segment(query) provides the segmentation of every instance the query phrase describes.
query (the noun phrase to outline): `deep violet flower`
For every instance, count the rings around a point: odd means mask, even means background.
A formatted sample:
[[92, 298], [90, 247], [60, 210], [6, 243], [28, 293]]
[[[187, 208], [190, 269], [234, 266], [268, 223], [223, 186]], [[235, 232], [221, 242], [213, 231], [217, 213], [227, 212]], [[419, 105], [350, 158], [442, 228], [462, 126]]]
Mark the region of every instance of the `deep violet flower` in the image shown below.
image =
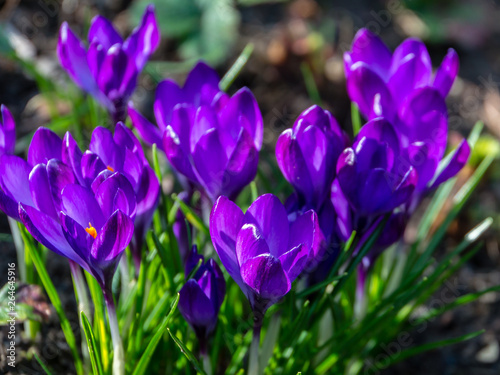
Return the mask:
[[217, 323], [218, 315], [221, 306], [225, 296], [226, 284], [222, 272], [216, 262], [212, 258], [204, 262], [204, 257], [197, 252], [196, 244], [194, 245], [188, 257], [185, 269], [186, 277], [191, 273], [201, 260], [201, 265], [191, 279], [189, 279], [179, 292], [180, 296], [179, 301], [179, 310], [183, 316], [188, 322], [195, 332], [200, 343], [200, 350], [202, 353], [206, 351], [206, 342], [208, 338], [214, 330]]
[[110, 287], [109, 283], [121, 254], [130, 241], [133, 231], [132, 219], [136, 210], [135, 195], [129, 182], [122, 174], [115, 173], [108, 178], [93, 185], [93, 190], [79, 185], [71, 168], [62, 161], [62, 139], [47, 128], [39, 128], [35, 133], [28, 150], [28, 161], [13, 155], [2, 155], [0, 162], [0, 208], [8, 215], [22, 222], [35, 239], [56, 253], [62, 255], [81, 266], [93, 275], [103, 287]]
[[448, 118], [445, 99], [457, 75], [459, 66], [458, 55], [451, 48], [433, 78], [430, 56], [424, 44], [419, 40], [412, 38], [405, 40], [392, 54], [379, 38], [366, 29], [362, 29], [357, 34], [353, 42], [351, 51], [345, 53], [344, 58], [348, 92], [351, 100], [357, 104], [361, 112], [368, 120], [383, 116], [394, 126], [400, 140], [401, 148], [400, 161], [405, 160], [418, 171], [417, 191], [424, 191], [434, 187], [454, 176], [465, 165], [470, 153], [470, 147], [464, 139], [452, 157], [444, 166], [443, 158], [446, 150], [448, 129]]
[[214, 247], [225, 268], [247, 297], [255, 314], [262, 317], [268, 307], [275, 303], [289, 292], [292, 283], [303, 270], [313, 251], [315, 235], [320, 231], [316, 213], [311, 209], [291, 223], [284, 207], [277, 197], [271, 194], [265, 194], [252, 203], [244, 215], [239, 207], [226, 197], [222, 196], [218, 198], [212, 210], [210, 220], [210, 233]]
[[1, 105], [0, 112], [1, 110], [2, 119], [0, 123], [0, 156], [4, 154], [13, 154], [15, 147], [16, 129], [14, 120], [11, 113], [5, 105]]
[[149, 58], [159, 45], [160, 35], [154, 13], [154, 7], [149, 5], [144, 14], [140, 25], [134, 29], [130, 36], [125, 40], [119, 35], [111, 23], [105, 18], [99, 15], [92, 20], [88, 35], [88, 49], [82, 43], [65, 22], [61, 25], [57, 49], [58, 54], [61, 65], [80, 88], [92, 95], [112, 114], [114, 122], [123, 121], [126, 115], [126, 105], [137, 84], [137, 78]]
[[331, 183], [335, 177], [335, 172], [337, 159], [348, 143], [348, 139], [331, 113], [315, 105], [302, 112], [294, 123], [293, 128], [285, 130], [277, 140], [276, 151], [276, 159], [281, 170], [286, 179], [294, 188], [297, 194], [299, 206], [318, 210], [329, 195]]
[[130, 245], [137, 268], [140, 264], [142, 246], [147, 230], [151, 223], [154, 212], [159, 202], [160, 188], [159, 182], [154, 172], [148, 163], [138, 139], [123, 123], [120, 122], [116, 125], [114, 135], [109, 130], [99, 126], [93, 131], [89, 149], [83, 155], [69, 133], [65, 136], [63, 146], [63, 160], [72, 167], [75, 175], [82, 186], [94, 189], [94, 185], [102, 182], [115, 172], [119, 172], [125, 176], [132, 186], [137, 206], [134, 225], [135, 229], [133, 239]]
[[172, 80], [163, 81], [158, 85], [154, 108], [158, 127], [154, 126], [133, 108], [129, 106], [129, 114], [134, 125], [143, 139], [150, 144], [155, 144], [165, 152], [167, 158], [175, 170], [205, 192], [213, 203], [222, 194], [234, 200], [244, 187], [254, 179], [257, 171], [258, 153], [262, 146], [263, 128], [262, 116], [255, 99], [250, 90], [244, 87], [231, 97], [218, 89], [219, 79], [215, 71], [203, 63], [198, 63], [188, 75], [185, 85], [181, 88]]
[[[414, 167], [397, 163], [400, 147], [398, 138], [390, 123], [380, 118], [369, 121], [361, 130], [352, 147], [346, 149], [338, 159], [337, 168], [337, 179], [343, 195], [358, 217], [368, 217], [388, 213], [400, 206], [409, 202], [418, 180], [417, 174]], [[333, 201], [334, 206], [340, 202]]]

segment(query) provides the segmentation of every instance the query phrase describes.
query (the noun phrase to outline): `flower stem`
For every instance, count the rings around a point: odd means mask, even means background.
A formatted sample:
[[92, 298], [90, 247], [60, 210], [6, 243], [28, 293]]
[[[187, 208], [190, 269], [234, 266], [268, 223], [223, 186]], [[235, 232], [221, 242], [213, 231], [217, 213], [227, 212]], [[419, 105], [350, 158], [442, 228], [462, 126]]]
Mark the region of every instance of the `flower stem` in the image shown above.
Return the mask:
[[210, 359], [210, 356], [208, 352], [207, 345], [207, 340], [204, 336], [203, 338], [199, 338], [200, 350], [200, 356], [202, 360], [203, 364], [203, 369], [207, 375], [212, 375], [212, 367]]
[[[70, 260], [69, 259], [70, 268], [73, 280], [74, 285], [76, 290], [77, 296], [78, 312], [83, 311], [90, 323], [92, 324], [92, 318], [89, 300], [85, 286], [83, 275], [80, 266], [76, 263]], [[84, 360], [85, 365], [89, 369], [90, 360], [90, 356], [85, 338], [85, 336], [82, 321], [80, 317], [80, 326], [82, 333], [82, 353]], [[80, 316], [80, 312], [78, 315]]]
[[259, 356], [260, 337], [262, 324], [262, 315], [254, 312], [254, 316], [253, 335], [252, 341], [250, 349], [249, 360], [249, 366], [248, 375], [260, 375]]
[[108, 316], [110, 328], [111, 335], [113, 343], [113, 366], [112, 364], [113, 372], [112, 370], [113, 375], [123, 375], [125, 371], [124, 366], [124, 354], [122, 342], [120, 335], [117, 318], [115, 305], [112, 293], [109, 289], [103, 289], [104, 297], [108, 312]]
[[18, 265], [20, 274], [20, 281], [27, 282], [26, 268], [24, 250], [24, 244], [20, 232], [20, 230], [16, 221], [10, 217], [8, 217], [8, 221], [11, 231], [16, 251], [18, 261]]

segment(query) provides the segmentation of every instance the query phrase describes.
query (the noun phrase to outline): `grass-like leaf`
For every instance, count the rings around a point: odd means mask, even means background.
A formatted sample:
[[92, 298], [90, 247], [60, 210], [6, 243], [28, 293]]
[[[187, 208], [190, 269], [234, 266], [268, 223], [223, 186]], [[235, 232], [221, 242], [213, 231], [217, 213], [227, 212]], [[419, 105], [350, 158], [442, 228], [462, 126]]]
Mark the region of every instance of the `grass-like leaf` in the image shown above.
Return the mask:
[[182, 341], [178, 338], [167, 328], [167, 330], [173, 340], [182, 352], [197, 371], [198, 373], [206, 375], [205, 371], [202, 369], [197, 360], [193, 354], [185, 345]]
[[172, 306], [169, 312], [160, 325], [152, 338], [143, 354], [140, 359], [132, 375], [142, 375], [146, 373], [149, 362], [154, 353], [155, 349], [168, 326], [170, 320], [177, 307], [179, 299], [179, 295], [178, 293], [172, 304]]
[[102, 375], [103, 371], [98, 349], [95, 340], [93, 333], [92, 328], [88, 320], [88, 319], [82, 310], [80, 314], [84, 332], [86, 337], [87, 344], [90, 356], [91, 363], [94, 375]]

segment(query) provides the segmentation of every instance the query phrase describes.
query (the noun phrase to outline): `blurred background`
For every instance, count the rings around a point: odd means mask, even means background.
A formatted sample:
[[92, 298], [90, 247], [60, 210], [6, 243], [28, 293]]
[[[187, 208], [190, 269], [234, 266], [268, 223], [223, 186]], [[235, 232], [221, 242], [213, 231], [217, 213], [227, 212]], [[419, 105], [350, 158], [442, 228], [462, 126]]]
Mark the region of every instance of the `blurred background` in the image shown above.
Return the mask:
[[[151, 120], [155, 87], [160, 80], [170, 76], [181, 81], [195, 62], [201, 59], [216, 67], [222, 77], [248, 43], [254, 46], [253, 54], [231, 88], [231, 92], [242, 86], [248, 86], [257, 98], [265, 120], [264, 150], [261, 154], [262, 169], [275, 168], [274, 147], [277, 136], [292, 124], [301, 112], [315, 102], [330, 110], [347, 132], [351, 132], [350, 106], [345, 87], [342, 54], [348, 49], [357, 30], [365, 26], [381, 37], [392, 50], [407, 37], [418, 37], [427, 43], [434, 68], [438, 66], [450, 46], [458, 51], [461, 66], [459, 76], [448, 98], [450, 143], [455, 145], [479, 119], [486, 124], [477, 152], [471, 157], [471, 169], [486, 153], [499, 153], [500, 121], [500, 2], [488, 0], [337, 0], [331, 1], [297, 0], [292, 1], [240, 0], [88, 0], [0, 0], [0, 103], [7, 105], [16, 119], [18, 134], [17, 152], [24, 153], [35, 128], [44, 125], [61, 134], [67, 130], [76, 131], [81, 142], [89, 136], [90, 111], [86, 101], [59, 66], [56, 49], [59, 26], [65, 20], [83, 40], [93, 16], [99, 13], [109, 18], [123, 35], [127, 35], [139, 21], [147, 4], [154, 3], [162, 34], [162, 43], [140, 78], [140, 84], [133, 99], [137, 107]], [[425, 327], [417, 327], [411, 334], [413, 344], [419, 344], [457, 336], [483, 328], [487, 333], [471, 341], [415, 357], [386, 370], [382, 374], [500, 374], [500, 295], [487, 293], [478, 302], [449, 312]], [[443, 253], [484, 217], [492, 216], [496, 221], [481, 250], [442, 291], [457, 296], [500, 284], [500, 163], [496, 162], [453, 227], [442, 249]], [[0, 217], [0, 245], [1, 257], [0, 272], [4, 272], [7, 261], [15, 261], [15, 253], [6, 218], [2, 213]], [[44, 307], [44, 318], [55, 323], [45, 327], [39, 345], [56, 345], [65, 342], [55, 316]], [[62, 293], [72, 288], [69, 273], [55, 261], [49, 269]], [[47, 355], [46, 359], [51, 367], [64, 373], [64, 360]], [[76, 314], [75, 302], [69, 299], [63, 302]], [[470, 173], [470, 169], [464, 168], [462, 179]], [[406, 236], [413, 236], [410, 227]]]

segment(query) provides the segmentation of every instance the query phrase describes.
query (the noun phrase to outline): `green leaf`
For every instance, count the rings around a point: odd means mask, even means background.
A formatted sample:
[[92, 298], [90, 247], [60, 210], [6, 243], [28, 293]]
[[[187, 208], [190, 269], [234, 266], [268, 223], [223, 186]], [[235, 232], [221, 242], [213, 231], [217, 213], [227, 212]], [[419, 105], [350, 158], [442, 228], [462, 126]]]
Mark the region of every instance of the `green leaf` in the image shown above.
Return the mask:
[[178, 338], [167, 328], [167, 330], [171, 337], [180, 349], [181, 351], [191, 363], [196, 370], [200, 373], [206, 375], [205, 370], [204, 372], [197, 360], [189, 349], [185, 346], [183, 342]]
[[208, 236], [210, 236], [209, 229], [206, 225], [192, 209], [176, 195], [173, 193], [172, 197], [176, 203], [178, 203], [181, 210], [185, 216], [188, 221], [196, 228], [203, 233]]
[[359, 110], [355, 102], [351, 102], [351, 118], [353, 131], [353, 135], [356, 136], [359, 132], [362, 125], [361, 119], [360, 115]]
[[146, 373], [148, 364], [151, 359], [158, 344], [164, 332], [167, 328], [170, 320], [173, 314], [177, 307], [179, 299], [179, 295], [178, 293], [172, 304], [170, 311], [164, 319], [152, 338], [143, 354], [140, 359], [132, 375], [142, 375]]
[[231, 67], [226, 73], [221, 80], [219, 84], [219, 88], [223, 91], [227, 91], [227, 90], [234, 81], [248, 61], [254, 49], [253, 43], [248, 43], [243, 50]]
[[300, 67], [304, 80], [304, 81], [309, 97], [314, 104], [321, 105], [322, 101], [315, 81], [314, 76], [309, 66], [306, 62], [303, 62]]
[[60, 321], [61, 327], [71, 352], [73, 357], [75, 367], [77, 374], [83, 375], [83, 366], [79, 354], [74, 334], [70, 323], [65, 314], [61, 301], [55, 288], [50, 278], [43, 262], [37, 250], [33, 247], [31, 242], [28, 238], [29, 235], [26, 229], [22, 228], [21, 232], [25, 245], [25, 249], [32, 259], [45, 290], [50, 300], [56, 311]]
[[412, 357], [430, 350], [443, 348], [443, 347], [451, 345], [470, 340], [484, 333], [486, 330], [480, 330], [475, 332], [463, 335], [455, 338], [443, 340], [431, 343], [426, 344], [416, 347], [404, 350], [398, 355], [392, 356], [388, 365], [384, 363], [385, 366], [390, 366], [401, 361], [410, 357]]
[[51, 371], [49, 369], [46, 365], [41, 359], [35, 351], [34, 353], [34, 357], [38, 363], [42, 368], [47, 375], [52, 375]]
[[92, 328], [88, 320], [88, 319], [82, 310], [80, 314], [83, 328], [87, 342], [87, 346], [89, 351], [92, 367], [94, 375], [99, 375], [103, 374], [103, 371], [98, 349], [95, 340], [93, 333]]

